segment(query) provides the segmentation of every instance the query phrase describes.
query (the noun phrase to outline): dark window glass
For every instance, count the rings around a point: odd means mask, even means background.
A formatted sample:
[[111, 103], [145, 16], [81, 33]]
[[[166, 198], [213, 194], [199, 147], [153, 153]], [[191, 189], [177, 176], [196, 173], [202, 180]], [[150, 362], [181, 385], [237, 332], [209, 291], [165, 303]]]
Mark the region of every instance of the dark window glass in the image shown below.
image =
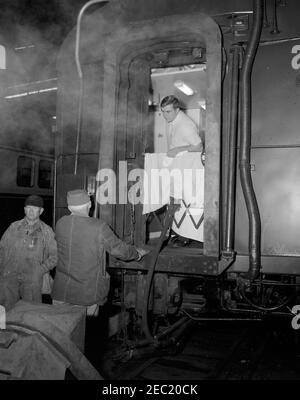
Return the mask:
[[19, 186], [28, 187], [32, 187], [34, 183], [34, 176], [35, 160], [32, 158], [24, 156], [20, 156], [18, 157], [17, 168], [17, 185]]
[[41, 188], [52, 188], [53, 186], [53, 162], [48, 160], [40, 160], [39, 165], [38, 185]]

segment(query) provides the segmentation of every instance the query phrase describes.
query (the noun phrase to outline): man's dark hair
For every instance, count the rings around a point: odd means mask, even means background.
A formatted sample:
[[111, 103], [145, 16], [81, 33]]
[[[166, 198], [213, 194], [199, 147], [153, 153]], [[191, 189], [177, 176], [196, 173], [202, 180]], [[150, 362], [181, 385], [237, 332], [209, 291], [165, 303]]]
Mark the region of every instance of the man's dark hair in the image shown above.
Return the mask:
[[175, 96], [171, 95], [170, 95], [163, 98], [160, 104], [161, 109], [162, 108], [168, 105], [172, 104], [174, 108], [175, 109], [180, 108], [179, 103], [179, 101]]

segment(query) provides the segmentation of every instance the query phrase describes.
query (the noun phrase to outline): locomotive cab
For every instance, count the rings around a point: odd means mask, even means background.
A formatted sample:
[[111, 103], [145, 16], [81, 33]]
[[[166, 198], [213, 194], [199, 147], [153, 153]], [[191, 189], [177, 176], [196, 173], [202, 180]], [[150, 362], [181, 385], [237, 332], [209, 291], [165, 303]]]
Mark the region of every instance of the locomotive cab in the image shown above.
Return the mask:
[[[88, 66], [82, 61], [84, 107], [96, 101], [98, 115], [92, 117], [83, 112], [79, 142], [74, 143], [75, 134], [73, 126], [64, 121], [62, 146], [57, 163], [57, 191], [56, 202], [57, 218], [66, 210], [65, 197], [66, 191], [78, 185], [85, 185], [95, 200], [94, 215], [108, 221], [120, 238], [137, 246], [146, 246], [151, 252], [143, 261], [126, 263], [119, 260], [111, 259], [109, 265], [112, 270], [123, 271], [126, 307], [141, 313], [145, 295], [138, 293], [150, 278], [147, 272], [154, 266], [154, 283], [157, 293], [165, 293], [162, 297], [156, 294], [152, 309], [160, 314], [168, 314], [169, 309], [177, 309], [173, 302], [177, 292], [181, 294], [191, 290], [194, 294], [188, 295], [195, 307], [197, 303], [203, 308], [203, 293], [198, 294], [184, 278], [191, 277], [194, 281], [193, 287], [198, 286], [200, 275], [217, 276], [233, 259], [220, 260], [220, 215], [221, 81], [222, 60], [221, 55], [221, 35], [219, 27], [212, 18], [203, 13], [182, 15], [169, 15], [154, 19], [131, 23], [119, 21], [102, 43], [97, 43], [97, 52], [91, 57], [98, 58], [91, 63], [85, 47], [80, 47], [81, 60], [88, 60]], [[166, 237], [159, 239], [165, 227], [169, 198], [164, 206], [152, 212], [144, 211], [142, 183], [146, 157], [150, 154], [166, 154], [166, 123], [163, 119], [159, 105], [162, 98], [171, 94], [178, 98], [183, 109], [198, 125], [199, 135], [205, 148], [205, 167], [200, 153], [195, 153], [202, 172], [201, 195], [203, 199], [201, 213], [195, 216], [190, 211], [188, 203], [182, 219], [188, 219], [194, 230], [201, 230], [200, 241], [193, 241], [191, 246], [179, 247], [171, 245], [170, 230], [165, 233]], [[193, 96], [188, 96], [177, 88], [180, 81], [193, 86]], [[74, 114], [74, 100], [64, 97], [62, 106]], [[91, 87], [92, 78], [97, 72], [99, 77], [96, 87]], [[78, 154], [72, 154], [66, 150], [70, 148], [79, 148]], [[160, 242], [159, 253], [154, 261], [152, 256]], [[91, 129], [101, 130], [98, 136]], [[95, 154], [95, 145], [100, 150]], [[180, 224], [181, 215], [176, 222]]]
[[[132, 311], [143, 320], [143, 332], [149, 337], [148, 311], [155, 315], [202, 313], [214, 309], [254, 314], [279, 309], [287, 304], [297, 290], [299, 250], [287, 257], [264, 243], [278, 234], [262, 235], [269, 219], [268, 201], [276, 202], [276, 184], [269, 179], [271, 171], [266, 166], [267, 161], [278, 167], [277, 154], [287, 148], [277, 127], [265, 117], [269, 113], [268, 101], [278, 108], [281, 92], [273, 90], [272, 79], [279, 79], [280, 66], [285, 56], [283, 48], [291, 46], [287, 37], [295, 36], [286, 20], [293, 5], [286, 8], [282, 18], [283, 28], [274, 41], [274, 34], [263, 30], [263, 2], [259, 0], [240, 2], [238, 10], [235, 2], [197, 2], [187, 0], [184, 5], [179, 1], [152, 2], [151, 7], [144, 2], [112, 0], [84, 18], [75, 46], [76, 66], [74, 60], [75, 31], [65, 41], [59, 60], [59, 92], [58, 123], [61, 138], [56, 147], [56, 219], [66, 213], [66, 191], [80, 187], [86, 188], [94, 200], [93, 216], [103, 219], [111, 225], [120, 238], [131, 244], [148, 248], [151, 252], [140, 262], [125, 262], [109, 258], [110, 273], [117, 276], [119, 301], [124, 309]], [[167, 153], [167, 124], [161, 113], [160, 104], [163, 97], [172, 94], [179, 98], [183, 110], [198, 126], [200, 136], [205, 148], [205, 156], [197, 153], [203, 184], [201, 213], [195, 218], [187, 201], [182, 215], [203, 235], [186, 247], [177, 247], [170, 240], [176, 219], [171, 195], [160, 208], [150, 209], [145, 206], [145, 174], [147, 162]], [[290, 127], [291, 141], [297, 143], [291, 152], [295, 153], [299, 145], [295, 137], [295, 129]], [[181, 90], [184, 84], [192, 88], [192, 94], [184, 94]], [[298, 101], [296, 94], [288, 105], [294, 109]], [[271, 156], [273, 140], [277, 141], [275, 158]], [[156, 182], [164, 190], [163, 180], [158, 174]], [[257, 50], [259, 60], [251, 71]], [[289, 223], [288, 227], [295, 231], [297, 223]], [[267, 98], [271, 86], [274, 99]], [[287, 235], [286, 239], [293, 242], [295, 235]], [[286, 220], [278, 218], [278, 224], [285, 224]], [[253, 86], [252, 112], [250, 90]], [[150, 198], [155, 190], [148, 187]], [[290, 159], [294, 167], [298, 161]], [[287, 168], [284, 177], [289, 180]], [[265, 81], [268, 90], [262, 88]]]

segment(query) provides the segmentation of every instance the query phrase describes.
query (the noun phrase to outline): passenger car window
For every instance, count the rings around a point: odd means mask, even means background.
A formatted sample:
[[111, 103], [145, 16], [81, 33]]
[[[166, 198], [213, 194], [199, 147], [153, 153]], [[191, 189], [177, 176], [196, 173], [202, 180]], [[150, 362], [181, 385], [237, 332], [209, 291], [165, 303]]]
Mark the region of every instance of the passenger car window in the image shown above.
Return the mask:
[[39, 164], [38, 181], [38, 186], [41, 188], [52, 188], [53, 186], [53, 162], [48, 160], [40, 160]]
[[34, 183], [34, 177], [35, 161], [33, 158], [24, 156], [20, 156], [18, 157], [17, 166], [17, 185], [19, 186], [28, 187], [32, 187]]

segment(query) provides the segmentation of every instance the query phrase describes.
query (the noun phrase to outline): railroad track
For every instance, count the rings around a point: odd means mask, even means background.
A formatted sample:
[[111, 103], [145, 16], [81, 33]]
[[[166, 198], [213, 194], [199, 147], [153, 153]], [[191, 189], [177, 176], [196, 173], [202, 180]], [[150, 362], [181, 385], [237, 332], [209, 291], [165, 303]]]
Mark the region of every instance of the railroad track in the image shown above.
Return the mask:
[[137, 359], [133, 358], [124, 362], [118, 362], [116, 367], [110, 369], [109, 378], [120, 380], [161, 380], [165, 379], [178, 380], [232, 380], [279, 379], [283, 376], [287, 379], [300, 379], [300, 359], [295, 349], [284, 334], [270, 326], [260, 321], [244, 322], [209, 322], [195, 323], [185, 340], [177, 351], [151, 351]]

